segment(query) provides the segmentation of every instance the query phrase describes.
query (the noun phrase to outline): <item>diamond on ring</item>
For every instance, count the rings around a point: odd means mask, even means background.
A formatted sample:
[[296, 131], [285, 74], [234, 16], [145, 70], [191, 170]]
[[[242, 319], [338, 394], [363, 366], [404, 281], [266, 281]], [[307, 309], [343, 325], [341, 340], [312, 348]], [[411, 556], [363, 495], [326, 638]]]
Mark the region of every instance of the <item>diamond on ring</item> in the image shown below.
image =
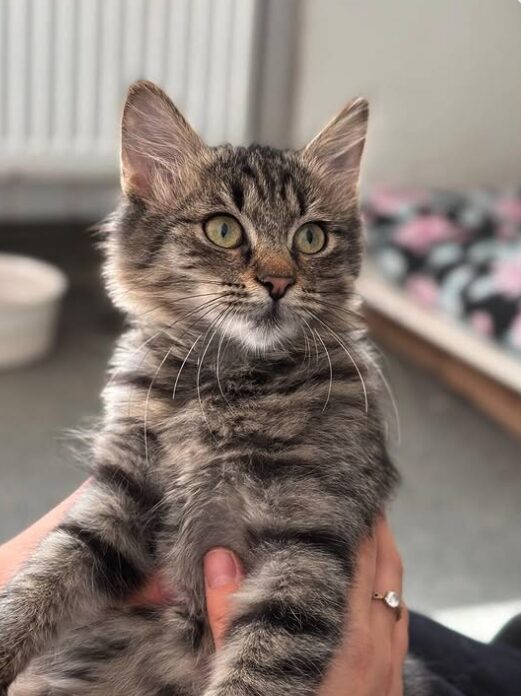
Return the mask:
[[393, 591], [389, 591], [384, 594], [381, 594], [377, 592], [373, 592], [372, 598], [375, 600], [380, 600], [384, 602], [387, 606], [395, 612], [396, 620], [400, 620], [402, 613], [401, 597], [397, 592]]
[[389, 607], [393, 609], [397, 609], [400, 605], [400, 597], [398, 593], [393, 591], [390, 591], [385, 594], [383, 598], [385, 602]]

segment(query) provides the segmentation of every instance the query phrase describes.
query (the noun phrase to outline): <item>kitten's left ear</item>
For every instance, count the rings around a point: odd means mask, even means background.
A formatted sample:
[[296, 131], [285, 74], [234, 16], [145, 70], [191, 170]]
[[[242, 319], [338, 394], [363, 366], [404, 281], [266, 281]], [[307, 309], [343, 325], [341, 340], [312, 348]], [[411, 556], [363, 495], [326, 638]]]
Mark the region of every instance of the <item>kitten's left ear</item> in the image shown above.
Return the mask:
[[127, 195], [134, 195], [148, 202], [160, 202], [181, 193], [207, 151], [205, 144], [174, 105], [167, 95], [157, 86], [147, 81], [137, 81], [129, 89], [123, 112], [121, 130], [121, 182], [123, 190]]
[[349, 102], [340, 113], [330, 121], [316, 137], [301, 151], [301, 155], [309, 166], [317, 170], [319, 174], [324, 177], [326, 182], [334, 188], [341, 197], [356, 190], [359, 177], [361, 160], [364, 147], [369, 115], [369, 105], [366, 99], [359, 98]]

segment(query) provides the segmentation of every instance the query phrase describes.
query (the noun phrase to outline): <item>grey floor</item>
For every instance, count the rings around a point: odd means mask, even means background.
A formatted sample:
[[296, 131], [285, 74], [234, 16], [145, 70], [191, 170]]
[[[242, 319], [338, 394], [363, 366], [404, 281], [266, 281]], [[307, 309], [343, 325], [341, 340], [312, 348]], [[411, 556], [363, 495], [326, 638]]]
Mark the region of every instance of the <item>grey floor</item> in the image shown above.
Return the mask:
[[[392, 449], [405, 480], [390, 513], [406, 566], [406, 593], [409, 605], [428, 612], [448, 607], [521, 599], [521, 444], [427, 375], [391, 355], [385, 355], [385, 366], [399, 406], [402, 434], [401, 445], [396, 442], [396, 429], [390, 416]], [[8, 538], [50, 508], [84, 479], [81, 458], [71, 452], [68, 430], [84, 426], [99, 410], [98, 398], [106, 363], [119, 323], [103, 296], [97, 273], [98, 256], [94, 253], [89, 236], [74, 228], [55, 231], [27, 230], [0, 231], [0, 250], [22, 251], [53, 260], [66, 270], [72, 282], [55, 353], [42, 364], [0, 375], [0, 541]]]

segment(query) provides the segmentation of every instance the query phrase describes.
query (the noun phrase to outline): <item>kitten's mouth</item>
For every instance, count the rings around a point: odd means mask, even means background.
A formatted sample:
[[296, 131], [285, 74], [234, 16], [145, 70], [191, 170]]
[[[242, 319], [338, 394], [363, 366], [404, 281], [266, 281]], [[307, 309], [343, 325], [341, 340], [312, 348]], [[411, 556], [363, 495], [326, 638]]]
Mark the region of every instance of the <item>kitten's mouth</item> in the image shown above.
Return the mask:
[[281, 317], [281, 308], [279, 302], [272, 301], [265, 309], [261, 314], [260, 318], [263, 323], [275, 327], [279, 326]]
[[235, 315], [226, 328], [229, 334], [236, 337], [244, 344], [254, 349], [267, 349], [291, 339], [298, 333], [299, 325], [297, 317], [290, 307], [276, 302], [263, 304], [241, 315]]
[[274, 302], [270, 305], [265, 307], [256, 317], [255, 322], [258, 328], [267, 333], [275, 336], [279, 336], [283, 334], [288, 336], [294, 332], [296, 323], [296, 318], [294, 314], [287, 306], [283, 306], [278, 302]]

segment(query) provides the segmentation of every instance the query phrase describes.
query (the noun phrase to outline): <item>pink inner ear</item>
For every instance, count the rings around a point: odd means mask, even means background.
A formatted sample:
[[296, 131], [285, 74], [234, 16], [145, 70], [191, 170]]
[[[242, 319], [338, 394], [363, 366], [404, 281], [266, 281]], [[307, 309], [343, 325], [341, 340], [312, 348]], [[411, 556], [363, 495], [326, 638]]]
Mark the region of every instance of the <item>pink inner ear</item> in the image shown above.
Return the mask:
[[130, 91], [123, 115], [121, 151], [123, 189], [127, 194], [134, 193], [145, 199], [157, 200], [163, 196], [168, 188], [183, 185], [182, 178], [178, 174], [204, 149], [204, 144], [164, 92], [149, 83], [138, 83]]
[[353, 188], [357, 185], [368, 120], [368, 103], [362, 99], [357, 99], [346, 106], [308, 145], [304, 150], [304, 155], [313, 163], [319, 166], [324, 175], [331, 177], [330, 183], [337, 186], [341, 192], [348, 188]]
[[148, 162], [146, 157], [136, 152], [131, 152], [128, 148], [122, 151], [122, 187], [125, 193], [138, 195], [140, 197], [147, 198], [150, 196], [153, 183], [153, 174], [152, 169]]
[[144, 195], [146, 194], [147, 184], [147, 178], [135, 172], [128, 177], [128, 186], [131, 191]]

